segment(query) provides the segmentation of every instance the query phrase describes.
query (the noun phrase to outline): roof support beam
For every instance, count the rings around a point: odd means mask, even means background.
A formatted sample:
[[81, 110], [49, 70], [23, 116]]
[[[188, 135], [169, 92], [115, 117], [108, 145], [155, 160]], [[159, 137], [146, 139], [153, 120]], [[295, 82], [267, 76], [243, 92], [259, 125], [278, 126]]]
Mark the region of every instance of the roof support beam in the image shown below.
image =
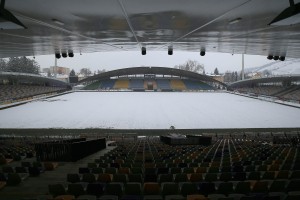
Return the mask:
[[118, 0], [119, 3], [122, 10], [124, 16], [131, 31], [134, 37], [140, 48], [141, 50], [142, 46], [139, 41], [136, 34], [135, 33], [134, 29], [130, 21], [129, 17], [122, 1], [123, 0]]

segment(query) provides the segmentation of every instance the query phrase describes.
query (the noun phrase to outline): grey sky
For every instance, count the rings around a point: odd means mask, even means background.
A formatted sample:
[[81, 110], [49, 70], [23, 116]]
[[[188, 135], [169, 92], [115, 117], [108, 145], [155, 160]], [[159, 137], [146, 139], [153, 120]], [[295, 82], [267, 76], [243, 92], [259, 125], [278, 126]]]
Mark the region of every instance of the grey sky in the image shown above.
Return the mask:
[[[150, 66], [173, 67], [176, 65], [181, 64], [190, 59], [195, 60], [204, 65], [207, 73], [213, 72], [216, 67], [218, 68], [221, 73], [228, 71], [237, 71], [241, 70], [242, 62], [242, 54], [237, 54], [233, 55], [226, 53], [215, 53], [207, 52], [205, 56], [200, 56], [198, 52], [186, 52], [174, 51], [172, 56], [167, 55], [167, 51], [147, 51], [147, 55], [142, 56], [140, 52], [134, 51], [130, 52], [112, 52], [90, 53], [79, 55], [77, 52], [73, 58], [61, 58], [56, 61], [58, 61], [57, 65], [74, 69], [77, 73], [82, 68], [89, 68], [93, 71], [100, 69], [106, 69], [107, 71], [116, 69], [129, 67]], [[264, 56], [245, 55], [245, 68], [256, 67], [272, 62], [275, 62], [269, 60]], [[54, 66], [55, 58], [54, 60], [54, 55], [48, 55], [46, 56], [37, 56], [36, 60], [40, 65], [42, 69], [50, 66]]]

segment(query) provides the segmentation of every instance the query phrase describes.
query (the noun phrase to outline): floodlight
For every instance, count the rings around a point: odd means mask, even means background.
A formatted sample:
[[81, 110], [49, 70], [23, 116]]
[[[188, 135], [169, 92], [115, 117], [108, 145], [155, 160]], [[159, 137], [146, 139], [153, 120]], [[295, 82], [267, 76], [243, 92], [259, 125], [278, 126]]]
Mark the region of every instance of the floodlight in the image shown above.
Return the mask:
[[69, 57], [74, 57], [74, 53], [71, 51], [69, 51], [68, 54]]
[[67, 53], [65, 52], [63, 52], [62, 55], [63, 58], [66, 58], [67, 57]]
[[272, 60], [273, 58], [272, 54], [271, 56], [270, 54], [267, 58], [267, 59]]
[[200, 53], [201, 56], [204, 56], [206, 54], [204, 50], [201, 50]]
[[146, 55], [146, 47], [142, 47], [141, 50], [142, 55]]
[[273, 56], [275, 57], [272, 59], [277, 60], [279, 59], [279, 56]]
[[285, 56], [280, 56], [279, 59], [281, 61], [285, 61]]
[[170, 45], [170, 47], [168, 47], [168, 55], [173, 55], [173, 49]]
[[57, 59], [61, 58], [61, 57], [60, 53], [56, 53], [55, 56]]

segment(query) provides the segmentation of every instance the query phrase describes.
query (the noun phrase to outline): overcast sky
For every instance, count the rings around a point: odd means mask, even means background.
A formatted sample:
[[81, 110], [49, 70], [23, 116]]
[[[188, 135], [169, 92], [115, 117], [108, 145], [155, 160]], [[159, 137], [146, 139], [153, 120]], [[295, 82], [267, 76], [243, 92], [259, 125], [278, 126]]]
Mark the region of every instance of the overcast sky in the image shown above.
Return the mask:
[[[140, 52], [134, 51], [130, 52], [112, 52], [90, 53], [79, 55], [77, 52], [73, 58], [61, 58], [57, 60], [57, 65], [74, 69], [77, 73], [82, 68], [89, 68], [93, 71], [104, 69], [107, 71], [115, 69], [130, 67], [149, 66], [169, 67], [173, 67], [176, 65], [185, 63], [189, 59], [198, 61], [199, 63], [204, 65], [206, 73], [213, 72], [216, 67], [220, 70], [218, 71], [222, 73], [226, 71], [237, 71], [241, 70], [242, 62], [242, 54], [237, 54], [233, 55], [226, 53], [213, 53], [207, 52], [205, 56], [200, 56], [198, 52], [186, 52], [174, 51], [172, 56], [168, 55], [166, 51], [147, 51], [147, 55], [142, 56]], [[266, 56], [261, 56], [245, 55], [245, 68], [256, 67], [275, 61], [267, 60]], [[46, 56], [36, 56], [35, 60], [39, 63], [41, 68], [45, 68], [50, 66], [54, 66], [55, 60], [54, 55], [50, 55]]]

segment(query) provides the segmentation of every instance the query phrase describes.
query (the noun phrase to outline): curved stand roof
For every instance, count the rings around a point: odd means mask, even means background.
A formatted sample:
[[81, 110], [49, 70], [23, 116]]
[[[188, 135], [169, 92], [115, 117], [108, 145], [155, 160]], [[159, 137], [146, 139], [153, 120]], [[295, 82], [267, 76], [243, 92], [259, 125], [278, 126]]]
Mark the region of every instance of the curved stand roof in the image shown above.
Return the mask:
[[224, 86], [228, 86], [227, 85], [208, 76], [189, 71], [182, 70], [173, 68], [161, 67], [134, 67], [130, 68], [124, 68], [110, 71], [93, 76], [87, 78], [80, 81], [78, 82], [80, 83], [92, 81], [97, 80], [103, 80], [108, 79], [112, 77], [120, 76], [144, 74], [155, 75], [170, 75], [174, 76], [185, 77], [202, 81], [210, 82], [214, 82]]

